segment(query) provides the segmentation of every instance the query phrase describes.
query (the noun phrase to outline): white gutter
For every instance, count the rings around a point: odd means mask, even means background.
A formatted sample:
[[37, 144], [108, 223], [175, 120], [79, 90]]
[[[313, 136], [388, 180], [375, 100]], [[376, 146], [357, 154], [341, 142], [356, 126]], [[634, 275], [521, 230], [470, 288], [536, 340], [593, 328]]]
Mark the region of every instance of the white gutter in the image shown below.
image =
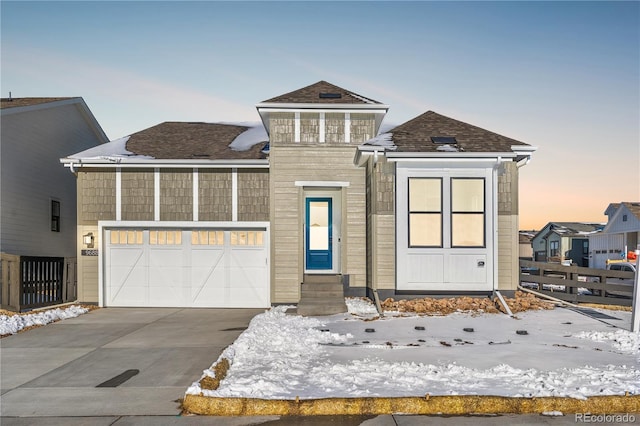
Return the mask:
[[195, 167], [200, 168], [269, 168], [269, 159], [211, 160], [197, 160], [175, 159], [139, 159], [117, 158], [84, 159], [64, 158], [59, 161], [73, 172], [82, 167], [103, 168], [111, 168], [115, 167], [130, 168], [152, 168], [164, 166], [174, 168], [191, 168]]
[[256, 105], [256, 107], [259, 111], [263, 109], [273, 112], [289, 112], [292, 110], [300, 110], [304, 109], [315, 110], [324, 110], [327, 112], [335, 112], [335, 110], [340, 110], [347, 113], [350, 109], [356, 112], [360, 112], [363, 110], [377, 110], [380, 112], [387, 112], [390, 107], [389, 105], [381, 104], [337, 104], [315, 103], [261, 103]]

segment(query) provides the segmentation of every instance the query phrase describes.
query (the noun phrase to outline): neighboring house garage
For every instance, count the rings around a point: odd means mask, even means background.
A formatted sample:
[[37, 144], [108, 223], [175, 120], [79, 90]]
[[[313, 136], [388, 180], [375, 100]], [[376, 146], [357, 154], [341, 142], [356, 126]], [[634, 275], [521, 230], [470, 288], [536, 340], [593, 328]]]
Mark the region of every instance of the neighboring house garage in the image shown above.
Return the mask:
[[124, 227], [119, 226], [102, 228], [105, 239], [104, 272], [104, 306], [167, 307], [270, 307], [268, 231], [266, 227], [209, 228], [199, 227], [187, 229], [148, 227]]

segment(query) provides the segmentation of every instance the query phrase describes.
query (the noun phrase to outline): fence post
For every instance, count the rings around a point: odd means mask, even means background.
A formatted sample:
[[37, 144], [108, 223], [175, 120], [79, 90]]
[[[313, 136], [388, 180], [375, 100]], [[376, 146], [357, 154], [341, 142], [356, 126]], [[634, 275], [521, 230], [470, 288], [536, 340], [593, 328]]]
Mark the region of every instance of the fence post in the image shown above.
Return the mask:
[[640, 272], [640, 243], [635, 251], [636, 257], [636, 269], [633, 290], [632, 314], [631, 323], [631, 331], [636, 332], [640, 331], [640, 312], [637, 311], [640, 309], [639, 303], [640, 293], [638, 286], [639, 286]]

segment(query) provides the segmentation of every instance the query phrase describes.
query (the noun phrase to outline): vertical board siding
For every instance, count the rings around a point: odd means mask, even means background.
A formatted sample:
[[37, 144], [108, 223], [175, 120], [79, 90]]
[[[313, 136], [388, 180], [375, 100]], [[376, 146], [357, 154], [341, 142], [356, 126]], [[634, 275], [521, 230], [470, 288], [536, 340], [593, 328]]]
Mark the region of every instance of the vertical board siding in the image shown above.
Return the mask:
[[272, 113], [269, 120], [270, 132], [270, 141], [272, 144], [277, 143], [289, 143], [294, 142], [295, 127], [294, 126], [294, 113]]
[[94, 171], [80, 171], [78, 174], [78, 223], [87, 225], [94, 224], [101, 220], [115, 220], [116, 205], [115, 174], [114, 170], [104, 171], [92, 170]]
[[238, 221], [269, 221], [269, 170], [250, 170], [240, 169], [238, 172]]
[[150, 221], [154, 219], [154, 174], [153, 170], [123, 169], [121, 173], [122, 185], [122, 220], [127, 221]]
[[351, 143], [358, 144], [367, 141], [375, 136], [375, 116], [371, 113], [350, 113], [351, 123]]
[[160, 176], [160, 221], [188, 221], [192, 220], [193, 214], [193, 171], [190, 169], [161, 169]]
[[200, 221], [232, 221], [232, 178], [230, 169], [217, 169], [213, 170], [199, 169], [199, 211], [198, 215]]

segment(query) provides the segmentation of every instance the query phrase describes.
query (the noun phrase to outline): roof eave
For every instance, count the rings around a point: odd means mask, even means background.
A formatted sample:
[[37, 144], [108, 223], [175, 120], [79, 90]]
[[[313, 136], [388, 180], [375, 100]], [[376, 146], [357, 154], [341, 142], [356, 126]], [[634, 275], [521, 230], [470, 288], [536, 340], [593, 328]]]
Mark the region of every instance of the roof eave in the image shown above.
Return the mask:
[[103, 168], [116, 167], [127, 168], [131, 167], [142, 168], [150, 168], [166, 166], [176, 168], [223, 168], [227, 167], [238, 168], [269, 168], [269, 159], [231, 159], [217, 160], [195, 159], [144, 159], [117, 157], [93, 158], [89, 159], [65, 157], [59, 160], [65, 167], [69, 167], [73, 169], [84, 167], [90, 167]]
[[256, 105], [257, 110], [264, 109], [285, 109], [289, 110], [294, 109], [327, 109], [333, 110], [337, 109], [354, 110], [376, 110], [387, 111], [390, 107], [389, 105], [373, 103], [369, 104], [338, 103], [291, 103], [263, 102]]

